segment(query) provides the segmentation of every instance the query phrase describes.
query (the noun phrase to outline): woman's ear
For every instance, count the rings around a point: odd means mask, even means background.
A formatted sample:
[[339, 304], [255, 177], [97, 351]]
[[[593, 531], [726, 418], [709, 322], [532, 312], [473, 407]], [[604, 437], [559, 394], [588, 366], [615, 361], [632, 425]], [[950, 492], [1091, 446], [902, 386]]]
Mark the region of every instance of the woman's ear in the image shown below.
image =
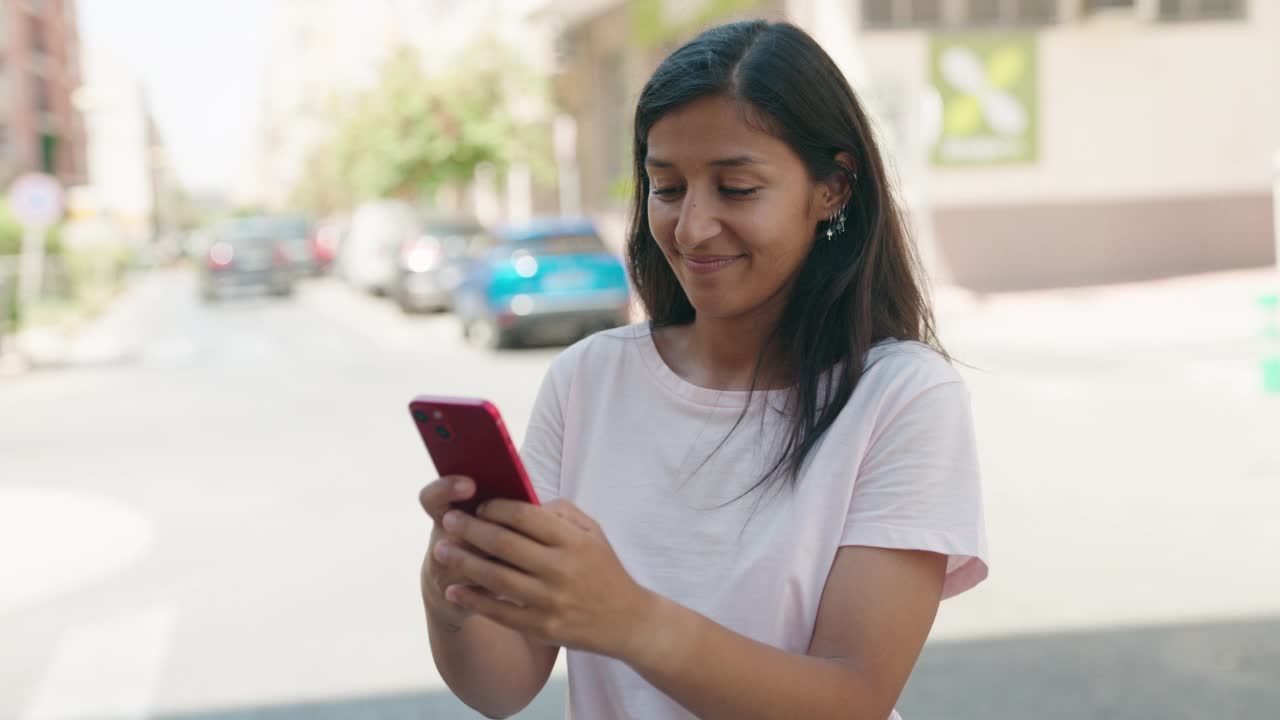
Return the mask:
[[829, 218], [846, 205], [852, 195], [852, 188], [850, 184], [850, 177], [856, 176], [857, 170], [853, 157], [847, 152], [841, 152], [836, 155], [835, 159], [838, 164], [845, 168], [847, 172], [837, 172], [820, 182], [821, 193], [819, 206], [824, 218]]

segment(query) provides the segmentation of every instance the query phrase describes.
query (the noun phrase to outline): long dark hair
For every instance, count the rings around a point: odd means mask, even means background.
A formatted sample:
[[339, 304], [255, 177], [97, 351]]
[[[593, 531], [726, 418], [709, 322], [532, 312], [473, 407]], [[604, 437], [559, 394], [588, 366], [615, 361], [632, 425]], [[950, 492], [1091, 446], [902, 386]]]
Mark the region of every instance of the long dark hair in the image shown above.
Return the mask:
[[[764, 359], [770, 357], [794, 384], [786, 408], [790, 427], [775, 463], [747, 493], [781, 476], [793, 484], [811, 451], [844, 408], [864, 372], [866, 353], [879, 341], [890, 338], [923, 342], [947, 357], [936, 337], [932, 313], [913, 246], [864, 110], [836, 64], [811, 37], [793, 25], [756, 20], [710, 28], [669, 56], [656, 70], [639, 97], [634, 124], [634, 206], [627, 243], [627, 259], [632, 280], [654, 328], [691, 323], [696, 313], [649, 229], [647, 202], [650, 188], [645, 166], [649, 130], [662, 116], [696, 99], [722, 95], [741, 101], [749, 119], [784, 142], [801, 158], [814, 182], [843, 173], [851, 189], [844, 230], [827, 239], [828, 221], [818, 223], [819, 238], [799, 269], [790, 297], [756, 364], [757, 379]], [[836, 160], [842, 152], [853, 158], [853, 168]]]

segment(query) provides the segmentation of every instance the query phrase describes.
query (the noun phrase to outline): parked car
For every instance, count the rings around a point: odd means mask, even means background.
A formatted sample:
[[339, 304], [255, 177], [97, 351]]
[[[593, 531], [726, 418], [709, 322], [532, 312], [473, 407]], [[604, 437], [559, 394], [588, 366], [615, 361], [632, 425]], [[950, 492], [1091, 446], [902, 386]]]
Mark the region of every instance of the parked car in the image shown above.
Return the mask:
[[474, 220], [466, 220], [437, 218], [424, 221], [418, 234], [406, 240], [401, 246], [397, 271], [392, 294], [402, 309], [408, 312], [450, 309], [454, 293], [472, 264], [483, 258], [499, 241]]
[[294, 256], [290, 253], [287, 243], [280, 241], [277, 224], [272, 218], [252, 217], [228, 221], [217, 227], [208, 237], [210, 243], [204, 251], [201, 279], [201, 292], [205, 301], [215, 301], [232, 292], [247, 290], [263, 291], [276, 296], [292, 295], [297, 272]]
[[607, 250], [591, 222], [582, 220], [551, 219], [499, 231], [497, 243], [480, 262], [473, 264], [455, 294], [455, 310], [466, 338], [480, 345], [497, 349], [525, 342], [570, 341], [602, 329], [627, 323], [630, 293], [624, 267], [619, 258]]
[[350, 230], [340, 249], [338, 261], [340, 275], [355, 288], [377, 295], [384, 295], [390, 292], [395, 281], [400, 248], [407, 239], [416, 236], [420, 221], [417, 213], [410, 204], [396, 200], [379, 200], [363, 204], [357, 208], [352, 217]]
[[310, 244], [311, 224], [305, 217], [297, 215], [273, 215], [264, 219], [268, 227], [266, 232], [282, 249], [287, 256], [297, 279], [314, 274], [316, 263]]
[[338, 216], [323, 218], [315, 226], [310, 237], [311, 254], [314, 260], [314, 274], [321, 274], [329, 272], [333, 267], [342, 245], [349, 231], [349, 219]]

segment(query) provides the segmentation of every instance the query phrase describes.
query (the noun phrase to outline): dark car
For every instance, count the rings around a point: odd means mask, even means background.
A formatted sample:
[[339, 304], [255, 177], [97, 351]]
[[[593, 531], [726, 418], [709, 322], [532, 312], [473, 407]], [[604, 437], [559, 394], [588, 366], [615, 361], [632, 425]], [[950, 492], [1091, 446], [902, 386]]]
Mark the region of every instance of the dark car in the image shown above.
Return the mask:
[[408, 312], [447, 310], [452, 306], [454, 292], [465, 276], [471, 264], [483, 259], [487, 252], [497, 244], [497, 239], [476, 222], [465, 220], [436, 219], [423, 222], [418, 234], [405, 240], [399, 251], [399, 259], [391, 293], [402, 309]]
[[207, 302], [217, 300], [229, 294], [245, 291], [262, 291], [279, 297], [292, 294], [299, 270], [296, 255], [292, 252], [288, 241], [280, 239], [278, 223], [272, 219], [258, 217], [233, 220], [223, 224], [212, 233], [210, 244], [205, 251], [201, 283], [202, 295]]
[[274, 215], [261, 219], [265, 227], [264, 234], [280, 246], [289, 259], [289, 263], [295, 271], [295, 279], [315, 274], [318, 260], [314, 252], [311, 238], [312, 230], [311, 224], [305, 217], [294, 215]]
[[590, 333], [629, 322], [630, 292], [624, 267], [617, 256], [607, 249], [590, 221], [558, 219], [538, 221], [498, 232], [499, 243], [482, 260], [473, 264], [455, 294], [455, 310], [465, 335], [477, 344], [497, 348], [528, 342], [570, 341]]

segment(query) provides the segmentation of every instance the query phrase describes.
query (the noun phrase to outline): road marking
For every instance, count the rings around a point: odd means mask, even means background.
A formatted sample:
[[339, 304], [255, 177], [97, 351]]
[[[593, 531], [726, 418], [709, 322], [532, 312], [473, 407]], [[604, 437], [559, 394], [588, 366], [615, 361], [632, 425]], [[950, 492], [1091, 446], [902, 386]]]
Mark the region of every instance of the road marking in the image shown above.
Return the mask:
[[25, 489], [0, 489], [0, 589], [0, 617], [118, 573], [144, 556], [153, 541], [153, 530], [145, 517], [128, 506], [109, 498], [85, 494]]
[[158, 680], [171, 643], [177, 612], [172, 605], [162, 605], [100, 622], [75, 626], [63, 632], [49, 666], [20, 717], [21, 720], [67, 720], [91, 717], [100, 718], [141, 719], [149, 716]]

